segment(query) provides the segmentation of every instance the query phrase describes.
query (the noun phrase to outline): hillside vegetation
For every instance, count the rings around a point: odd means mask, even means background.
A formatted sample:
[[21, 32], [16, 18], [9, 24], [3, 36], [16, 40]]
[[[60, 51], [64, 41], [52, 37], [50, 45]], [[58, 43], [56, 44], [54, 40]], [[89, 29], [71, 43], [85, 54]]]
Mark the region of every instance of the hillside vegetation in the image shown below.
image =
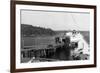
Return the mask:
[[56, 32], [49, 28], [46, 28], [34, 26], [25, 24], [21, 24], [21, 35], [24, 36], [38, 36], [47, 35], [45, 36], [55, 35], [56, 33]]

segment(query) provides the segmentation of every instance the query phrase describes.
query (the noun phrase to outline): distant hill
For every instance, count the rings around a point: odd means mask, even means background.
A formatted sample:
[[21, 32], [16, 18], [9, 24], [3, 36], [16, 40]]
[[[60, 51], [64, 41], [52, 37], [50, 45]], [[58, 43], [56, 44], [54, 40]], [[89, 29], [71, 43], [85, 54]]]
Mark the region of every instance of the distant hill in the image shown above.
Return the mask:
[[55, 35], [57, 33], [51, 29], [47, 28], [39, 27], [25, 24], [21, 24], [21, 35], [24, 36], [36, 36], [49, 35]]

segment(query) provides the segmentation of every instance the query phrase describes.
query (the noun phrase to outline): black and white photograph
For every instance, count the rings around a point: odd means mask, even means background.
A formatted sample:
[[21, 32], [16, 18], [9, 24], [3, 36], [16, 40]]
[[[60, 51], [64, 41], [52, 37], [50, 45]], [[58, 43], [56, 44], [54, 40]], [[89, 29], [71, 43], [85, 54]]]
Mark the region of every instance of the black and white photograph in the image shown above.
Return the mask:
[[32, 62], [30, 63], [39, 62], [44, 62], [49, 61], [47, 62], [58, 61], [65, 61], [82, 60], [89, 60], [90, 52], [90, 17], [90, 13], [88, 12], [77, 12], [59, 11], [51, 11], [33, 10], [29, 10], [25, 9], [27, 10], [21, 10], [21, 45], [21, 63], [25, 63]]
[[96, 6], [90, 5], [82, 5], [72, 4], [52, 3], [37, 2], [33, 2], [15, 1], [17, 2], [12, 2], [11, 19], [11, 70], [12, 72], [35, 71], [50, 70], [65, 69], [80, 68], [91, 67], [95, 67], [96, 65]]

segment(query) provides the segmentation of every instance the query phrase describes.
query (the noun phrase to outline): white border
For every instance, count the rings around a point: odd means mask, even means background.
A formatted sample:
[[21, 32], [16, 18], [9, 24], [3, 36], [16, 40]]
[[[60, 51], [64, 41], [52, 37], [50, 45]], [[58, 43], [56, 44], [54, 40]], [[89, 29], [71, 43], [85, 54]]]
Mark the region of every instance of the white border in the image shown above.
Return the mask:
[[[28, 5], [16, 5], [16, 69], [27, 68], [35, 68], [44, 67], [48, 67], [63, 66], [70, 66], [79, 65], [83, 65], [94, 64], [94, 35], [93, 37], [94, 33], [94, 13], [93, 9], [88, 9], [80, 8], [76, 8], [62, 7], [57, 7], [43, 6]], [[90, 25], [91, 23], [90, 30], [90, 60], [80, 61], [67, 61], [53, 62], [47, 62], [33, 63], [20, 63], [20, 10], [22, 9], [37, 10], [47, 10], [51, 11], [49, 10], [56, 11], [64, 11], [79, 12], [89, 12], [90, 14]], [[84, 27], [86, 27], [85, 25]]]

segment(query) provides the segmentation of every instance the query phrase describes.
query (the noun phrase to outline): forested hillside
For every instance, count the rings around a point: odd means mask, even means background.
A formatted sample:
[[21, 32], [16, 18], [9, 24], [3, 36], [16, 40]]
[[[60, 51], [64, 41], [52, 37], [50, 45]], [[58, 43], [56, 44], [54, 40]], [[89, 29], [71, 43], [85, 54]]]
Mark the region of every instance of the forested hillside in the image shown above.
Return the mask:
[[21, 35], [24, 36], [36, 36], [40, 35], [38, 36], [47, 35], [52, 35], [56, 34], [55, 31], [52, 30], [52, 29], [40, 27], [29, 25], [25, 24], [21, 24]]

